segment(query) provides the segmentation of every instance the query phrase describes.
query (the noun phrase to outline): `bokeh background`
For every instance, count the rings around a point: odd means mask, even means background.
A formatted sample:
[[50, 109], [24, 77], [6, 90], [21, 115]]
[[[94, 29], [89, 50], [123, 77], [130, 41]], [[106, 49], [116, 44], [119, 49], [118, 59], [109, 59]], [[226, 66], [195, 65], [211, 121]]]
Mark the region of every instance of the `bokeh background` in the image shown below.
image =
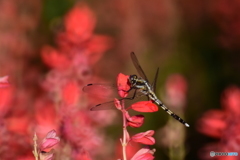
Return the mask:
[[141, 128], [128, 130], [133, 134], [151, 129], [155, 130], [156, 144], [150, 148], [156, 148], [155, 159], [184, 159], [189, 160], [196, 159], [214, 159], [209, 156], [210, 151], [223, 151], [240, 152], [240, 145], [237, 131], [240, 102], [240, 92], [238, 87], [240, 83], [240, 53], [240, 0], [185, 0], [179, 1], [167, 0], [131, 1], [125, 0], [119, 1], [105, 0], [99, 1], [91, 0], [87, 1], [67, 0], [1, 0], [0, 5], [0, 77], [9, 75], [11, 87], [0, 89], [0, 117], [1, 121], [0, 156], [2, 160], [15, 159], [34, 159], [32, 152], [32, 138], [35, 131], [41, 138], [52, 129], [56, 130], [61, 139], [61, 143], [56, 150], [56, 159], [82, 159], [86, 154], [93, 159], [117, 159], [119, 154], [119, 139], [122, 133], [121, 128], [121, 114], [116, 111], [101, 111], [92, 113], [88, 110], [91, 105], [98, 104], [101, 99], [85, 95], [80, 88], [89, 83], [115, 83], [117, 73], [132, 74], [137, 73], [131, 61], [129, 53], [134, 50], [150, 82], [154, 78], [156, 70], [160, 67], [156, 93], [172, 110], [180, 115], [190, 124], [190, 128], [186, 128], [174, 120], [161, 110], [156, 113], [147, 113], [144, 124]]

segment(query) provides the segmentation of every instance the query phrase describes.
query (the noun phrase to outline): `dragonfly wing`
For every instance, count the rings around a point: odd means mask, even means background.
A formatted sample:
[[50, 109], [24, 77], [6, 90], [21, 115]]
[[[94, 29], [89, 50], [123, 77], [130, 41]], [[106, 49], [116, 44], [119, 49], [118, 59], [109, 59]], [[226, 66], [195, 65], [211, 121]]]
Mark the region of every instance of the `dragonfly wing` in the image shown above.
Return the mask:
[[155, 75], [154, 80], [152, 84], [152, 88], [155, 93], [156, 91], [156, 85], [159, 71], [159, 68], [157, 68], [157, 71]]
[[96, 105], [89, 109], [92, 111], [105, 110], [112, 109], [116, 109], [115, 104], [114, 106], [114, 101], [109, 101], [111, 102], [107, 102], [99, 104]]
[[147, 77], [144, 72], [141, 66], [140, 65], [138, 60], [134, 52], [131, 52], [130, 54], [132, 61], [140, 76], [147, 81], [148, 81]]
[[110, 84], [99, 84], [96, 83], [92, 84], [88, 84], [85, 86], [84, 86], [82, 90], [86, 93], [93, 96], [104, 97], [115, 97], [117, 96], [116, 92], [117, 94], [117, 89], [116, 85]]
[[[132, 104], [136, 102], [141, 98], [142, 100], [145, 96], [146, 99], [147, 96], [140, 92], [138, 92], [134, 97], [130, 95], [129, 97], [119, 99], [119, 100], [121, 103], [124, 99], [124, 103], [126, 108], [128, 107]], [[92, 111], [107, 110], [112, 109], [116, 109], [114, 102], [115, 101], [108, 101], [110, 102], [101, 103], [94, 106], [89, 109]]]

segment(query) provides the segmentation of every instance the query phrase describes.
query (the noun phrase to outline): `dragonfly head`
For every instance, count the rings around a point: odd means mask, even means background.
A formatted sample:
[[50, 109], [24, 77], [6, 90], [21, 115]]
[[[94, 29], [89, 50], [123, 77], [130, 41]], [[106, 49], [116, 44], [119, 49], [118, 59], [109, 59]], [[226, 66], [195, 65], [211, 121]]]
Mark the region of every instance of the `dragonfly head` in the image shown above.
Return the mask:
[[137, 79], [138, 79], [137, 75], [130, 75], [129, 77], [129, 81], [131, 85], [133, 85], [137, 83]]

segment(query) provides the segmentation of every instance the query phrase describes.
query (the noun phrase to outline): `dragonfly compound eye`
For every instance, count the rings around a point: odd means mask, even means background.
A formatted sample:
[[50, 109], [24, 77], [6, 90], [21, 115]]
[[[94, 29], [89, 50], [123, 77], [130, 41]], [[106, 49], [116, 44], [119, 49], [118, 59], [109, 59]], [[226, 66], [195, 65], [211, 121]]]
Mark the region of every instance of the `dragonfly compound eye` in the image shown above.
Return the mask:
[[131, 84], [132, 84], [136, 83], [137, 77], [136, 75], [130, 75], [129, 80]]

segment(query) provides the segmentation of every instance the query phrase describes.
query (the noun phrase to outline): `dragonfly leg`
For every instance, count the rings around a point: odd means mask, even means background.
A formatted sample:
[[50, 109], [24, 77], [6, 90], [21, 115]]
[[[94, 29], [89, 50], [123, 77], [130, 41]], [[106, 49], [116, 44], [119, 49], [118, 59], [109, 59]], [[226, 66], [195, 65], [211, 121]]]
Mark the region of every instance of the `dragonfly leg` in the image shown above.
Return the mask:
[[[132, 97], [124, 98], [125, 99], [133, 100], [134, 99], [136, 95], [137, 90], [136, 88]], [[129, 89], [132, 90], [132, 89], [133, 88]]]

